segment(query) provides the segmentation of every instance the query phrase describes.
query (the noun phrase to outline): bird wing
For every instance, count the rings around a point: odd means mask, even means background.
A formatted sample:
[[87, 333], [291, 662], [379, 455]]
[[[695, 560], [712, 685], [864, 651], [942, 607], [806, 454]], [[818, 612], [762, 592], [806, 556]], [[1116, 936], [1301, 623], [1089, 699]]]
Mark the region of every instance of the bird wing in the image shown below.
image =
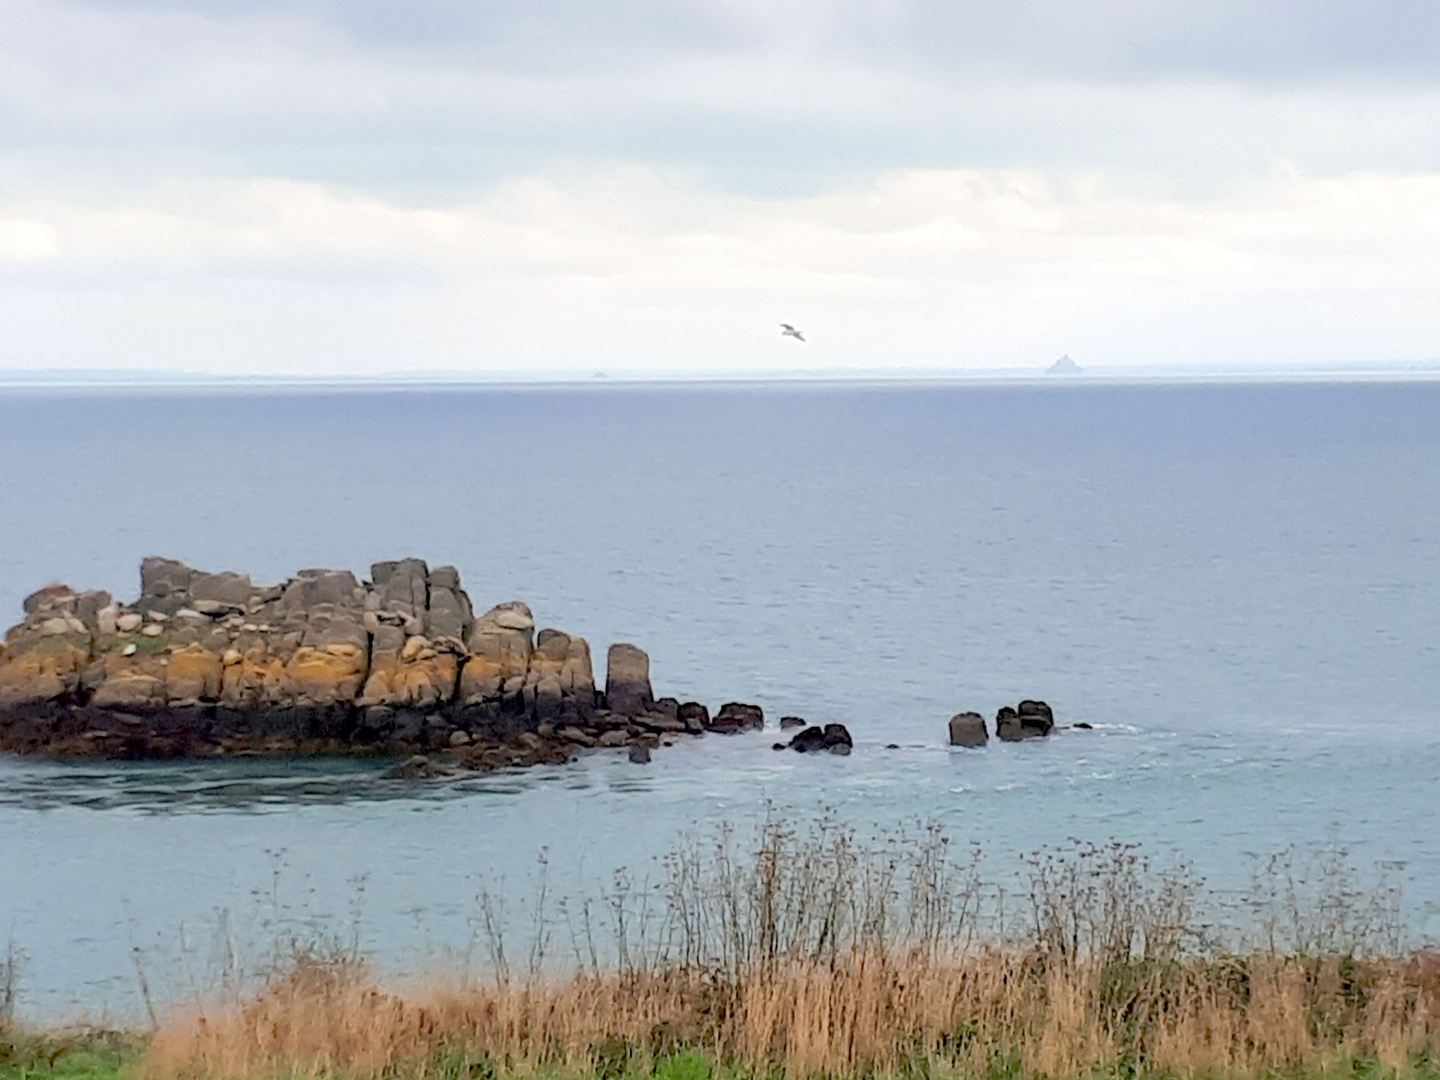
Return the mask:
[[796, 333], [795, 329], [790, 324], [786, 323], [780, 323], [783, 330], [788, 333]]

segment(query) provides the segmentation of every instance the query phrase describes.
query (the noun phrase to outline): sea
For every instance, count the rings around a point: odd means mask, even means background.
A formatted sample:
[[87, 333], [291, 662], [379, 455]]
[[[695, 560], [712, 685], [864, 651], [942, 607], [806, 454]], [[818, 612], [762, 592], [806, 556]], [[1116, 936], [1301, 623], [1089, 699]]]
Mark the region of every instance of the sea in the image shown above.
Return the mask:
[[[383, 780], [384, 762], [354, 760], [65, 763], [0, 758], [0, 945], [14, 962], [21, 1015], [126, 1019], [201, 991], [240, 951], [257, 958], [282, 937], [346, 940], [381, 968], [405, 975], [473, 957], [488, 896], [521, 933], [537, 895], [603, 900], [620, 878], [646, 888], [676, 845], [781, 820], [803, 830], [821, 818], [872, 834], [937, 825], [962, 846], [978, 843], [995, 875], [1022, 874], [1025, 854], [1076, 842], [1133, 842], [1158, 863], [1186, 863], [1215, 896], [1242, 897], [1271, 857], [1340, 858], [1355, 889], [1398, 888], [1412, 939], [1440, 935], [1440, 382], [1090, 380], [499, 386], [10, 387], [0, 391], [0, 612], [18, 622], [23, 595], [55, 580], [135, 598], [140, 558], [155, 553], [276, 582], [303, 566], [367, 570], [372, 561], [410, 556], [458, 566], [477, 609], [522, 598], [544, 625], [587, 637], [598, 659], [615, 640], [647, 649], [657, 695], [761, 704], [772, 731], [683, 742], [636, 766], [615, 750], [561, 765], [435, 783]], [[1063, 729], [1044, 741], [950, 749], [946, 720], [964, 709], [987, 714], [1026, 697], [1049, 701]], [[774, 752], [774, 722], [783, 714], [848, 725], [856, 744], [849, 758]]]

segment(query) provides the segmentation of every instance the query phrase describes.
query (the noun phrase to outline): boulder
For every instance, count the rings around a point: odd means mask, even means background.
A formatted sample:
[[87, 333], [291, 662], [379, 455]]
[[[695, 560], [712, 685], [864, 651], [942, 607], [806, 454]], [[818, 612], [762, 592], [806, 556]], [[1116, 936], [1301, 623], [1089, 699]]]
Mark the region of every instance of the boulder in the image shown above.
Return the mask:
[[358, 612], [363, 605], [364, 591], [351, 571], [319, 569], [303, 570], [285, 586], [280, 598], [280, 611], [291, 613], [307, 612], [323, 604], [353, 608]]
[[610, 647], [607, 660], [606, 702], [612, 713], [625, 716], [639, 716], [650, 712], [654, 703], [649, 674], [649, 656], [633, 644], [617, 643]]
[[427, 638], [416, 635], [406, 638], [401, 628], [387, 624], [380, 627], [374, 636], [368, 673], [358, 704], [364, 707], [387, 706], [430, 710], [453, 699], [458, 679], [460, 659], [450, 650], [437, 650]]
[[117, 671], [109, 675], [95, 692], [91, 700], [92, 706], [100, 708], [154, 707], [166, 704], [165, 682], [162, 677], [137, 666]]
[[448, 565], [434, 568], [430, 571], [428, 579], [431, 588], [443, 588], [457, 593], [461, 592], [461, 578], [457, 568]]
[[682, 703], [677, 711], [677, 718], [684, 724], [687, 731], [693, 734], [702, 733], [710, 725], [710, 717], [708, 709], [703, 703], [693, 702]]
[[396, 610], [398, 605], [402, 605], [413, 614], [425, 611], [428, 606], [428, 582], [429, 570], [425, 561], [417, 558], [407, 558], [402, 560], [378, 562], [371, 566], [371, 578], [382, 607], [388, 610]]
[[62, 638], [47, 639], [8, 660], [0, 661], [0, 708], [58, 699], [79, 689], [82, 674], [90, 659], [88, 651]]
[[974, 711], [958, 713], [949, 720], [949, 744], [959, 746], [984, 746], [988, 741], [988, 732], [982, 715]]
[[458, 777], [463, 775], [462, 771], [454, 767], [431, 759], [423, 755], [414, 755], [388, 770], [382, 775], [384, 779], [429, 779]]
[[249, 575], [227, 571], [215, 573], [194, 572], [189, 585], [189, 593], [192, 604], [196, 609], [206, 612], [229, 609], [243, 611], [249, 602], [254, 589]]
[[779, 726], [781, 731], [802, 728], [807, 725], [807, 721], [800, 717], [796, 716], [782, 716], [779, 720]]
[[38, 614], [43, 610], [51, 610], [56, 602], [73, 596], [73, 591], [70, 586], [57, 583], [38, 590], [25, 598], [22, 603], [23, 612], [27, 616]]
[[817, 725], [806, 727], [798, 732], [789, 743], [789, 748], [802, 753], [828, 752], [840, 755], [848, 755], [853, 749], [853, 739], [844, 724], [833, 723], [822, 726]]
[[1003, 741], [1016, 741], [1047, 736], [1054, 727], [1053, 711], [1044, 701], [1025, 700], [1020, 703], [1020, 708], [1005, 706], [998, 711], [996, 717], [996, 736]]
[[174, 594], [187, 594], [195, 573], [181, 561], [152, 556], [141, 560], [141, 598], [164, 599]]
[[360, 694], [365, 675], [366, 659], [364, 652], [350, 645], [338, 645], [321, 650], [310, 647], [300, 647], [284, 667], [285, 695], [295, 705], [325, 706], [353, 702]]
[[1024, 721], [1044, 728], [1047, 733], [1054, 727], [1054, 718], [1052, 709], [1046, 702], [1035, 700], [1021, 700], [1017, 707], [1018, 716]]
[[171, 703], [207, 701], [219, 700], [223, 684], [223, 665], [221, 657], [197, 644], [173, 652], [165, 671], [166, 696]]
[[790, 741], [788, 745], [790, 749], [803, 753], [818, 752], [825, 749], [825, 736], [824, 729], [819, 726], [809, 726], [798, 732]]
[[474, 622], [467, 644], [470, 651], [461, 675], [460, 694], [466, 701], [477, 703], [523, 690], [533, 650], [532, 634], [534, 621], [529, 608], [521, 602], [511, 601], [495, 606]]
[[593, 708], [595, 699], [595, 688], [590, 649], [586, 639], [579, 637], [570, 637], [564, 665], [560, 675], [562, 692], [577, 703], [584, 712]]
[[764, 726], [764, 712], [759, 706], [735, 702], [724, 704], [711, 722], [707, 730], [723, 734], [732, 734], [749, 730], [762, 730]]

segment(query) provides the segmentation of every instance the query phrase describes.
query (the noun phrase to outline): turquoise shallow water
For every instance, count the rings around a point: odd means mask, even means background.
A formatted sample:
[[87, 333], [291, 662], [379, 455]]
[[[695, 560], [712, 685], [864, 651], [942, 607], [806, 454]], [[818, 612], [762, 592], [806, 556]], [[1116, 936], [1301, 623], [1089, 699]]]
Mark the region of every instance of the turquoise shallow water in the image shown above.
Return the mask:
[[[557, 892], [596, 893], [619, 865], [644, 876], [680, 833], [779, 814], [804, 821], [827, 809], [866, 828], [936, 817], [960, 840], [981, 839], [997, 872], [1042, 843], [1115, 837], [1189, 859], [1223, 896], [1244, 889], [1256, 853], [1339, 840], [1362, 867], [1394, 863], [1416, 933], [1440, 933], [1440, 845], [1434, 808], [1440, 801], [1440, 385], [1084, 385], [485, 390], [4, 392], [0, 409], [0, 611], [17, 614], [23, 593], [52, 579], [134, 595], [139, 557], [156, 552], [274, 580], [303, 565], [351, 566], [411, 554], [459, 565], [477, 606], [523, 597], [544, 624], [587, 635], [594, 647], [631, 639], [650, 651], [657, 692], [712, 702], [737, 699], [852, 727], [857, 753], [823, 762], [770, 752], [771, 737], [709, 738], [662, 752], [647, 770], [603, 754], [569, 766], [427, 788], [380, 780], [377, 766], [348, 762], [85, 765], [0, 761], [0, 926], [28, 956], [23, 1004], [36, 1013], [136, 1008], [135, 947], [165, 996], [202, 980], [175, 957], [202, 967], [222, 912], [237, 937], [260, 943], [282, 928], [358, 931], [368, 951], [402, 969], [466, 947], [475, 930], [477, 892], [503, 879], [517, 911], [532, 886], [542, 848]], [[1099, 724], [1037, 744], [952, 752], [943, 746], [945, 718], [963, 707], [992, 711], [1025, 695], [1047, 698], [1063, 721]]]

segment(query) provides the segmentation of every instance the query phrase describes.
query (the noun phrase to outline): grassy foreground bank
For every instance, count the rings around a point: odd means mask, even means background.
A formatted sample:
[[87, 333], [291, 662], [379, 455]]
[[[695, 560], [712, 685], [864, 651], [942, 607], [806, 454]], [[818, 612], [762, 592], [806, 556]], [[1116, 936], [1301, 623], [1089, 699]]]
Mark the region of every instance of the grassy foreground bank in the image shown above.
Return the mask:
[[742, 847], [727, 833], [671, 853], [658, 886], [640, 890], [620, 881], [611, 895], [546, 916], [542, 886], [520, 968], [511, 960], [492, 898], [480, 897], [489, 956], [484, 977], [456, 975], [402, 986], [386, 984], [350, 949], [293, 948], [258, 982], [225, 998], [171, 1010], [143, 1039], [80, 1047], [51, 1059], [0, 1052], [0, 1077], [126, 1076], [135, 1080], [284, 1080], [290, 1078], [485, 1080], [512, 1077], [684, 1080], [712, 1078], [986, 1078], [1371, 1076], [1440, 1077], [1440, 953], [1400, 948], [1393, 897], [1383, 889], [1361, 890], [1339, 863], [1316, 864], [1307, 883], [1286, 859], [1270, 860], [1247, 903], [1249, 930], [1223, 930], [1199, 915], [1202, 886], [1183, 866], [1158, 871], [1132, 847], [1076, 845], [1035, 855], [1019, 896], [985, 885], [976, 856], [957, 855], [938, 828], [861, 845], [851, 830], [823, 822], [805, 835], [773, 823]]

